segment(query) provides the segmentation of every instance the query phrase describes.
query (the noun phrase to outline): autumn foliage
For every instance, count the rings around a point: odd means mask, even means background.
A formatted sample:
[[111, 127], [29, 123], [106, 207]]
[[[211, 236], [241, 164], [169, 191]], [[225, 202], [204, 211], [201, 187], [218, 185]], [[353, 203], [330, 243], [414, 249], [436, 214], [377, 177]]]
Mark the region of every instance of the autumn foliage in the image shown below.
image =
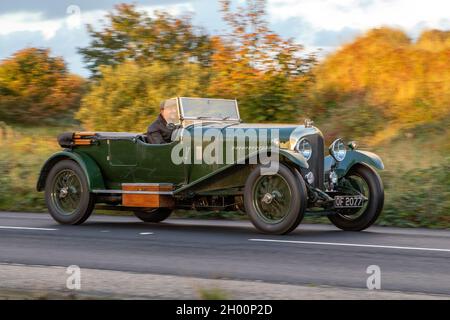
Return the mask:
[[[373, 29], [323, 59], [317, 60], [315, 56], [305, 54], [302, 46], [271, 31], [266, 20], [265, 0], [249, 0], [236, 7], [231, 1], [221, 0], [221, 12], [227, 27], [225, 34], [211, 36], [192, 24], [189, 16], [175, 17], [167, 13], [157, 12], [153, 15], [137, 10], [135, 5], [121, 4], [108, 14], [102, 27], [98, 31], [89, 26], [91, 44], [79, 50], [93, 75], [76, 117], [87, 130], [142, 131], [157, 113], [160, 101], [175, 96], [184, 95], [238, 99], [243, 120], [250, 122], [299, 122], [305, 117], [311, 117], [329, 136], [342, 135], [351, 138], [369, 137], [374, 144], [396, 134], [402, 129], [448, 118], [450, 107], [450, 32], [427, 30], [414, 42], [401, 30], [386, 28]], [[18, 52], [0, 64], [0, 117], [8, 121], [32, 122], [63, 117], [78, 109], [84, 81], [68, 72], [63, 59], [51, 57], [48, 50], [29, 48]]]
[[195, 61], [204, 66], [209, 64], [211, 52], [211, 44], [210, 37], [202, 30], [193, 26], [189, 16], [176, 17], [162, 11], [156, 11], [153, 18], [146, 13], [137, 10], [135, 5], [129, 4], [119, 4], [106, 17], [107, 22], [101, 30], [96, 30], [89, 24], [88, 29], [91, 39], [90, 46], [79, 49], [87, 66], [95, 77], [103, 75], [100, 69], [102, 65], [117, 65], [127, 61], [133, 61], [140, 65], [147, 65], [154, 62], [172, 64], [173, 66], [191, 61]]
[[155, 63], [142, 67], [135, 62], [129, 61], [115, 67], [111, 66], [103, 66], [100, 70], [102, 74], [102, 81], [92, 84], [90, 92], [83, 98], [82, 106], [76, 116], [86, 128], [93, 128], [106, 131], [130, 131], [141, 132], [145, 131], [150, 121], [158, 116], [160, 102], [170, 97], [174, 97], [178, 95], [189, 96], [199, 96], [202, 92], [202, 68], [196, 64], [183, 64], [174, 68], [167, 64]]
[[0, 63], [0, 119], [15, 123], [39, 123], [44, 120], [59, 119], [69, 116], [78, 108], [83, 88], [83, 79], [68, 72], [66, 65], [62, 58], [50, 56], [49, 50], [30, 48], [26, 48], [16, 53], [11, 57]]
[[284, 39], [269, 29], [266, 22], [264, 0], [247, 1], [247, 6], [232, 9], [230, 1], [222, 1], [222, 13], [230, 31], [226, 35], [206, 37], [201, 30], [189, 25], [189, 20], [175, 18], [160, 12], [153, 19], [143, 12], [139, 13], [133, 5], [119, 5], [107, 17], [109, 21], [102, 31], [89, 30], [93, 39], [90, 46], [80, 50], [95, 76], [91, 90], [85, 97], [77, 117], [88, 130], [144, 130], [146, 126], [156, 115], [160, 101], [175, 96], [193, 96], [238, 99], [242, 118], [247, 121], [280, 122], [296, 121], [301, 115], [302, 105], [305, 101], [305, 89], [311, 77], [309, 70], [315, 61], [313, 56], [304, 56], [302, 47], [290, 39]]
[[449, 117], [450, 113], [450, 33], [436, 30], [425, 31], [415, 43], [402, 31], [388, 28], [379, 28], [368, 32], [351, 43], [344, 46], [321, 63], [314, 72], [316, 81], [309, 91], [315, 106], [309, 111], [317, 118], [343, 113], [347, 116], [341, 121], [336, 121], [348, 134], [356, 132], [360, 135], [371, 135], [385, 127], [406, 128]]
[[232, 11], [231, 1], [222, 1], [222, 12], [231, 32], [221, 37], [213, 37], [213, 44], [214, 52], [212, 56], [211, 69], [212, 74], [207, 93], [211, 96], [217, 96], [227, 98], [237, 98], [240, 106], [241, 115], [245, 121], [272, 122], [287, 122], [297, 120], [301, 115], [301, 111], [305, 103], [304, 97], [306, 86], [311, 79], [310, 69], [315, 61], [314, 56], [305, 56], [302, 46], [297, 44], [291, 39], [285, 39], [270, 30], [267, 24], [264, 1], [248, 1], [246, 7], [239, 7]]

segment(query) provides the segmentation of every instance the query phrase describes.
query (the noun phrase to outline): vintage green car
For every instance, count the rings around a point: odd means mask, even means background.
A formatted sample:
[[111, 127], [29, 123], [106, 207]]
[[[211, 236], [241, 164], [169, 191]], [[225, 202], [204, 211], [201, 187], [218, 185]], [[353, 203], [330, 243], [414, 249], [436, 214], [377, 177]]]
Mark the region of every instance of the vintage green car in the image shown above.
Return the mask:
[[43, 166], [37, 184], [37, 191], [45, 191], [45, 199], [50, 213], [57, 222], [64, 224], [81, 224], [89, 217], [94, 208], [131, 211], [143, 221], [156, 223], [164, 220], [176, 209], [203, 211], [239, 211], [247, 214], [254, 225], [260, 231], [269, 234], [287, 234], [296, 228], [306, 214], [327, 216], [335, 226], [343, 230], [358, 231], [368, 228], [375, 222], [382, 210], [384, 201], [384, 192], [382, 182], [375, 169], [383, 170], [383, 161], [373, 153], [357, 150], [354, 141], [347, 144], [340, 139], [335, 140], [328, 149], [331, 155], [325, 156], [324, 138], [320, 130], [307, 119], [303, 125], [244, 124], [241, 120], [236, 100], [178, 97], [165, 101], [165, 109], [171, 110], [172, 119], [168, 119], [168, 125], [174, 129], [171, 142], [164, 144], [148, 144], [146, 134], [101, 132], [72, 132], [61, 135], [58, 140], [64, 149], [51, 156]]

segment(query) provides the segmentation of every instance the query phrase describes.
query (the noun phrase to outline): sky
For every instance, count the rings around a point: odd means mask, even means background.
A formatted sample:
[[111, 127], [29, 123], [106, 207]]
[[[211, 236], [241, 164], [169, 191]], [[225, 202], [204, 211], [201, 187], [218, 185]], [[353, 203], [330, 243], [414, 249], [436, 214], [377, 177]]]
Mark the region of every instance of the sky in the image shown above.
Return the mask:
[[[221, 34], [226, 29], [221, 20], [218, 0], [137, 0], [133, 1], [115, 0], [0, 0], [0, 59], [4, 59], [22, 48], [31, 46], [51, 49], [53, 54], [64, 57], [71, 71], [84, 76], [89, 76], [89, 72], [85, 67], [80, 56], [77, 52], [77, 48], [87, 46], [90, 40], [85, 25], [90, 24], [97, 28], [101, 27], [104, 16], [117, 3], [135, 3], [139, 9], [151, 13], [155, 10], [165, 10], [177, 16], [188, 12], [193, 15], [193, 23], [204, 28], [209, 34]], [[335, 50], [371, 28], [385, 26], [401, 28], [414, 39], [425, 29], [435, 28], [443, 30], [450, 30], [450, 0], [267, 0], [267, 14], [271, 29], [285, 37], [291, 37], [304, 46], [309, 53], [321, 50], [322, 55]], [[235, 5], [242, 3], [246, 0], [234, 0]]]

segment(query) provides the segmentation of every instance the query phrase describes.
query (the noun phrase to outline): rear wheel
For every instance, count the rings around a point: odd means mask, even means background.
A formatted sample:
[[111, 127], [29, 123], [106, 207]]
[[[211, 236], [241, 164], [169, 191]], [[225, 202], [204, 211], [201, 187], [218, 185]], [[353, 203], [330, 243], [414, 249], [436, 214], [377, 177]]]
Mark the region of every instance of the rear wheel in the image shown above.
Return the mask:
[[157, 223], [162, 221], [168, 218], [172, 212], [172, 209], [168, 208], [154, 208], [156, 209], [144, 210], [134, 211], [135, 216], [141, 220], [145, 222]]
[[384, 191], [381, 179], [375, 170], [365, 165], [356, 165], [350, 169], [345, 178], [357, 192], [365, 196], [368, 200], [362, 208], [354, 209], [341, 209], [335, 214], [328, 216], [329, 220], [337, 227], [346, 231], [361, 231], [371, 226], [378, 218], [383, 208], [384, 202]]
[[52, 217], [58, 222], [62, 224], [70, 224], [75, 225], [83, 223], [92, 213], [95, 204], [94, 197], [89, 191], [87, 179], [83, 171], [77, 163], [71, 160], [62, 160], [54, 165], [47, 177], [45, 187], [45, 198], [48, 210]]
[[282, 164], [279, 164], [279, 169], [276, 174], [266, 175], [261, 175], [261, 166], [257, 166], [251, 173], [247, 179], [244, 192], [244, 201], [245, 209], [255, 227], [260, 231], [270, 234], [286, 234], [294, 230], [302, 220], [306, 206], [306, 187], [302, 178], [299, 179], [289, 168]]

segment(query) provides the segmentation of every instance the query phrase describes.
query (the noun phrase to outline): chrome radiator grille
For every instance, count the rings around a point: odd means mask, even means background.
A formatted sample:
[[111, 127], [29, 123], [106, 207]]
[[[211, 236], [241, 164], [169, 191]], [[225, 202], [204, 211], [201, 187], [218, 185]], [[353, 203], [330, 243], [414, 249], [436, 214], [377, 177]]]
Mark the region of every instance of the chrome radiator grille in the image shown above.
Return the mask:
[[310, 171], [314, 174], [315, 180], [313, 186], [320, 189], [324, 190], [324, 140], [321, 134], [310, 135], [305, 137], [311, 144], [313, 152], [311, 157], [308, 161]]

